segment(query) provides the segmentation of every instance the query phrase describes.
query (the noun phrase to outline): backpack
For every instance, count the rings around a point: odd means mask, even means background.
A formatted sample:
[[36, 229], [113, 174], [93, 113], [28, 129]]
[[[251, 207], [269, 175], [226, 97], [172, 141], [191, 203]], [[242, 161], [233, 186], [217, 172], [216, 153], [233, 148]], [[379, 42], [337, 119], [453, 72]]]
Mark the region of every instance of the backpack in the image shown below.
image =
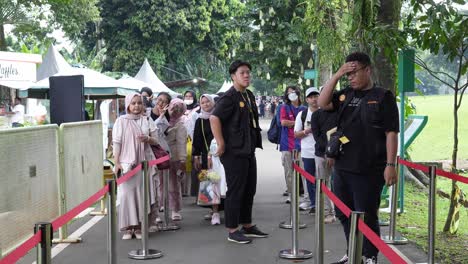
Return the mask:
[[267, 136], [269, 141], [274, 144], [279, 144], [280, 142], [281, 136], [281, 132], [282, 128], [280, 124], [279, 117], [279, 109], [281, 108], [277, 108], [276, 114], [274, 116], [270, 124], [270, 126], [267, 132]]
[[301, 113], [301, 117], [302, 125], [303, 129], [305, 129], [305, 122], [308, 112], [309, 109], [307, 107], [307, 109], [302, 111]]

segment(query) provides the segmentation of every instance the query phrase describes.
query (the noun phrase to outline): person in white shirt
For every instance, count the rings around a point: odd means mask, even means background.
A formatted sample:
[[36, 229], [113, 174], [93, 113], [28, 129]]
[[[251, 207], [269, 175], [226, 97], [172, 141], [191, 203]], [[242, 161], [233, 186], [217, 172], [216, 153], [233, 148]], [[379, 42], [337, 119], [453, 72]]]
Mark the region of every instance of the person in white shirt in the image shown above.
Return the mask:
[[[311, 87], [306, 90], [306, 101], [308, 104], [308, 109], [300, 112], [296, 117], [294, 129], [294, 137], [301, 139], [301, 156], [303, 163], [304, 170], [315, 177], [315, 140], [312, 133], [311, 122], [312, 115], [318, 108], [318, 101], [319, 93], [318, 89], [314, 87]], [[303, 185], [307, 187], [309, 201], [303, 201], [299, 206], [301, 210], [310, 210], [309, 214], [315, 213], [315, 185], [308, 181], [302, 176]], [[305, 114], [304, 111], [308, 111]]]
[[14, 112], [14, 114], [11, 119], [13, 128], [14, 127], [22, 127], [24, 123], [24, 120], [25, 108], [21, 103], [21, 99], [19, 98], [15, 98], [14, 103], [14, 108], [13, 106], [12, 112]]

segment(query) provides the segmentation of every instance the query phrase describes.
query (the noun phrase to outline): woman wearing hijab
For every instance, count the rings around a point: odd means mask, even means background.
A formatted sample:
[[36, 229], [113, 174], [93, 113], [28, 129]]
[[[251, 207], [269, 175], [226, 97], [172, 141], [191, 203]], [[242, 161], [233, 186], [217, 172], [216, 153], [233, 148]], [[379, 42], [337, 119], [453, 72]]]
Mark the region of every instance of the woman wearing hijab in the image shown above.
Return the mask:
[[[156, 127], [144, 114], [145, 109], [141, 95], [137, 93], [131, 93], [125, 97], [125, 108], [126, 114], [119, 117], [114, 124], [112, 133], [113, 141], [113, 152], [115, 160], [115, 164], [114, 169], [116, 173], [126, 173], [132, 169], [144, 160], [150, 160], [154, 159], [154, 155], [150, 148], [150, 144], [158, 144]], [[131, 239], [134, 234], [137, 239], [141, 239], [141, 223], [142, 217], [149, 217], [143, 214], [143, 209], [140, 204], [141, 182], [141, 170], [139, 173], [126, 182], [122, 183], [120, 191], [121, 195], [120, 205], [118, 210], [119, 220], [119, 229], [124, 232], [122, 239], [126, 240]], [[151, 192], [151, 203], [154, 203], [155, 199], [154, 188], [150, 188]], [[150, 175], [154, 174], [154, 167], [150, 167]]]
[[[195, 123], [194, 129], [193, 142], [192, 153], [194, 160], [194, 166], [197, 171], [211, 169], [211, 162], [208, 162], [210, 149], [210, 144], [214, 137], [212, 133], [209, 119], [214, 109], [215, 104], [214, 99], [211, 95], [204, 94], [200, 98], [201, 113]], [[218, 210], [218, 205], [212, 205], [213, 212], [211, 216], [211, 225], [220, 225], [220, 216]], [[196, 184], [198, 188], [199, 183], [197, 180]], [[192, 185], [196, 183], [193, 181]]]
[[192, 164], [193, 161], [192, 156], [192, 143], [193, 139], [194, 127], [195, 123], [198, 118], [200, 111], [200, 107], [197, 101], [196, 93], [191, 90], [187, 90], [184, 94], [184, 102], [187, 108], [185, 112], [183, 117], [183, 121], [187, 130], [188, 135], [187, 142], [187, 152], [186, 173], [182, 182], [182, 191], [183, 195], [195, 195], [198, 190], [194, 190], [194, 186], [192, 186], [192, 182], [197, 182], [196, 178], [197, 178], [198, 171], [194, 170]]
[[[185, 174], [185, 164], [187, 156], [186, 142], [187, 138], [187, 131], [184, 125], [182, 117], [187, 108], [181, 99], [175, 98], [169, 103], [168, 111], [170, 116], [169, 127], [166, 132], [166, 141], [170, 149], [171, 158], [170, 165], [169, 188], [168, 192], [169, 194], [169, 206], [172, 212], [172, 221], [178, 221], [183, 219], [180, 213], [182, 201], [181, 196], [181, 181]], [[160, 177], [160, 193], [162, 193], [163, 183], [162, 177]], [[164, 201], [160, 198], [161, 203]]]

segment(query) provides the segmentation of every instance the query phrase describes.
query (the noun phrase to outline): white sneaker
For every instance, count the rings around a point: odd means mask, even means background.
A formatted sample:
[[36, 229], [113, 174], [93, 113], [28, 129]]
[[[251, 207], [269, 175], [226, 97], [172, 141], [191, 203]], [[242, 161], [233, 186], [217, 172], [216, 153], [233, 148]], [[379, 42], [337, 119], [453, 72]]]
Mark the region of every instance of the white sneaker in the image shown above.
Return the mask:
[[133, 230], [126, 230], [124, 233], [123, 237], [122, 235], [122, 240], [128, 240], [132, 239], [133, 233], [134, 233]]
[[331, 263], [332, 264], [348, 264], [348, 256], [346, 255], [344, 255], [339, 261]]
[[162, 223], [162, 219], [158, 216], [155, 221], [157, 223], [155, 224]]
[[142, 239], [142, 235], [141, 230], [135, 230], [134, 232], [136, 239]]
[[181, 221], [182, 219], [182, 217], [180, 213], [178, 212], [172, 212], [172, 220], [175, 221]]
[[326, 224], [334, 223], [336, 221], [336, 217], [333, 215], [327, 215], [326, 217], [325, 215], [324, 222]]
[[307, 201], [303, 202], [299, 205], [299, 210], [304, 211], [310, 210], [311, 206], [310, 207], [310, 202], [305, 202]]
[[218, 213], [214, 213], [212, 214], [211, 223], [213, 225], [220, 225], [220, 214]]
[[371, 258], [365, 258], [365, 262], [363, 263], [368, 264], [376, 264], [377, 262], [375, 258], [373, 257]]

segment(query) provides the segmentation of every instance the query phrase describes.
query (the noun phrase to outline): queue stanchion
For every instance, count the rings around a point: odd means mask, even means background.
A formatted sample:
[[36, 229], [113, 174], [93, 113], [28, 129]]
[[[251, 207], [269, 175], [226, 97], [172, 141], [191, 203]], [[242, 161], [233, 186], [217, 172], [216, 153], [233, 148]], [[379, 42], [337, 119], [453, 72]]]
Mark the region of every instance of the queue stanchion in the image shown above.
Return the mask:
[[34, 233], [41, 231], [41, 241], [37, 246], [36, 263], [39, 264], [48, 264], [52, 263], [51, 250], [53, 234], [52, 229], [52, 224], [48, 222], [38, 222], [37, 224], [36, 222], [34, 229]]
[[[278, 253], [280, 258], [289, 259], [308, 259], [313, 256], [312, 252], [304, 249], [299, 249], [298, 235], [299, 225], [299, 208], [298, 204], [299, 196], [299, 179], [300, 175], [295, 169], [292, 180], [292, 196], [291, 203], [292, 213], [291, 217], [292, 223], [292, 249], [286, 249], [282, 250]], [[294, 163], [299, 166], [298, 152], [294, 150]]]
[[113, 178], [112, 180], [107, 180], [108, 188], [107, 202], [108, 214], [108, 251], [107, 249], [108, 257], [108, 264], [116, 264], [117, 262], [116, 246], [117, 228], [117, 211], [116, 206], [117, 184]]
[[359, 231], [358, 227], [358, 223], [359, 219], [364, 220], [364, 212], [351, 211], [350, 220], [350, 228], [348, 250], [348, 263], [353, 264], [362, 264], [362, 254], [363, 236], [362, 232]]
[[149, 201], [149, 182], [148, 163], [145, 159], [142, 163], [143, 172], [142, 175], [142, 180], [141, 187], [142, 185], [141, 197], [142, 195], [140, 202], [143, 209], [143, 213], [141, 219], [142, 249], [131, 250], [128, 254], [129, 258], [141, 260], [159, 258], [163, 256], [163, 254], [161, 251], [153, 249], [148, 249], [147, 241], [148, 239], [148, 213], [149, 205], [148, 207]]
[[164, 210], [164, 219], [163, 223], [158, 226], [159, 231], [172, 231], [180, 229], [180, 226], [179, 226], [172, 222], [169, 215], [169, 181], [170, 173], [169, 169], [165, 169], [167, 170], [163, 170], [163, 190]]
[[[282, 221], [279, 225], [280, 228], [285, 229], [292, 229], [293, 227], [293, 221], [292, 216], [294, 213], [294, 207], [298, 208], [299, 194], [299, 188], [297, 188], [297, 193], [294, 193], [291, 189], [290, 214], [290, 220], [288, 221]], [[292, 154], [293, 158], [293, 164], [296, 164], [296, 160], [298, 160], [298, 157], [299, 153], [297, 150], [293, 150]], [[298, 229], [302, 229], [307, 227], [307, 225], [299, 222], [298, 225]], [[293, 167], [293, 182], [295, 177], [299, 174]], [[293, 186], [294, 184], [295, 183], [290, 184]], [[296, 204], [293, 202], [296, 201]]]
[[435, 235], [436, 213], [436, 166], [430, 166], [429, 169], [430, 178], [429, 199], [429, 207], [428, 228], [429, 232], [428, 241], [428, 263], [431, 264], [435, 263], [435, 254], [434, 256], [435, 248]]
[[[408, 243], [408, 239], [400, 235], [396, 234], [396, 221], [397, 217], [398, 199], [398, 188], [399, 184], [398, 182], [391, 186], [391, 190], [390, 217], [389, 234], [387, 236], [383, 236], [381, 237], [384, 242], [388, 244], [394, 244], [399, 245], [406, 244]], [[398, 169], [397, 172], [397, 179], [399, 176]], [[400, 163], [399, 166], [403, 166]]]
[[315, 195], [316, 199], [315, 209], [316, 207], [315, 220], [315, 232], [316, 236], [315, 255], [315, 264], [322, 264], [324, 260], [324, 202], [324, 195], [322, 191], [322, 185], [325, 181], [324, 179], [316, 177], [316, 181], [315, 183], [316, 187], [316, 191]]

